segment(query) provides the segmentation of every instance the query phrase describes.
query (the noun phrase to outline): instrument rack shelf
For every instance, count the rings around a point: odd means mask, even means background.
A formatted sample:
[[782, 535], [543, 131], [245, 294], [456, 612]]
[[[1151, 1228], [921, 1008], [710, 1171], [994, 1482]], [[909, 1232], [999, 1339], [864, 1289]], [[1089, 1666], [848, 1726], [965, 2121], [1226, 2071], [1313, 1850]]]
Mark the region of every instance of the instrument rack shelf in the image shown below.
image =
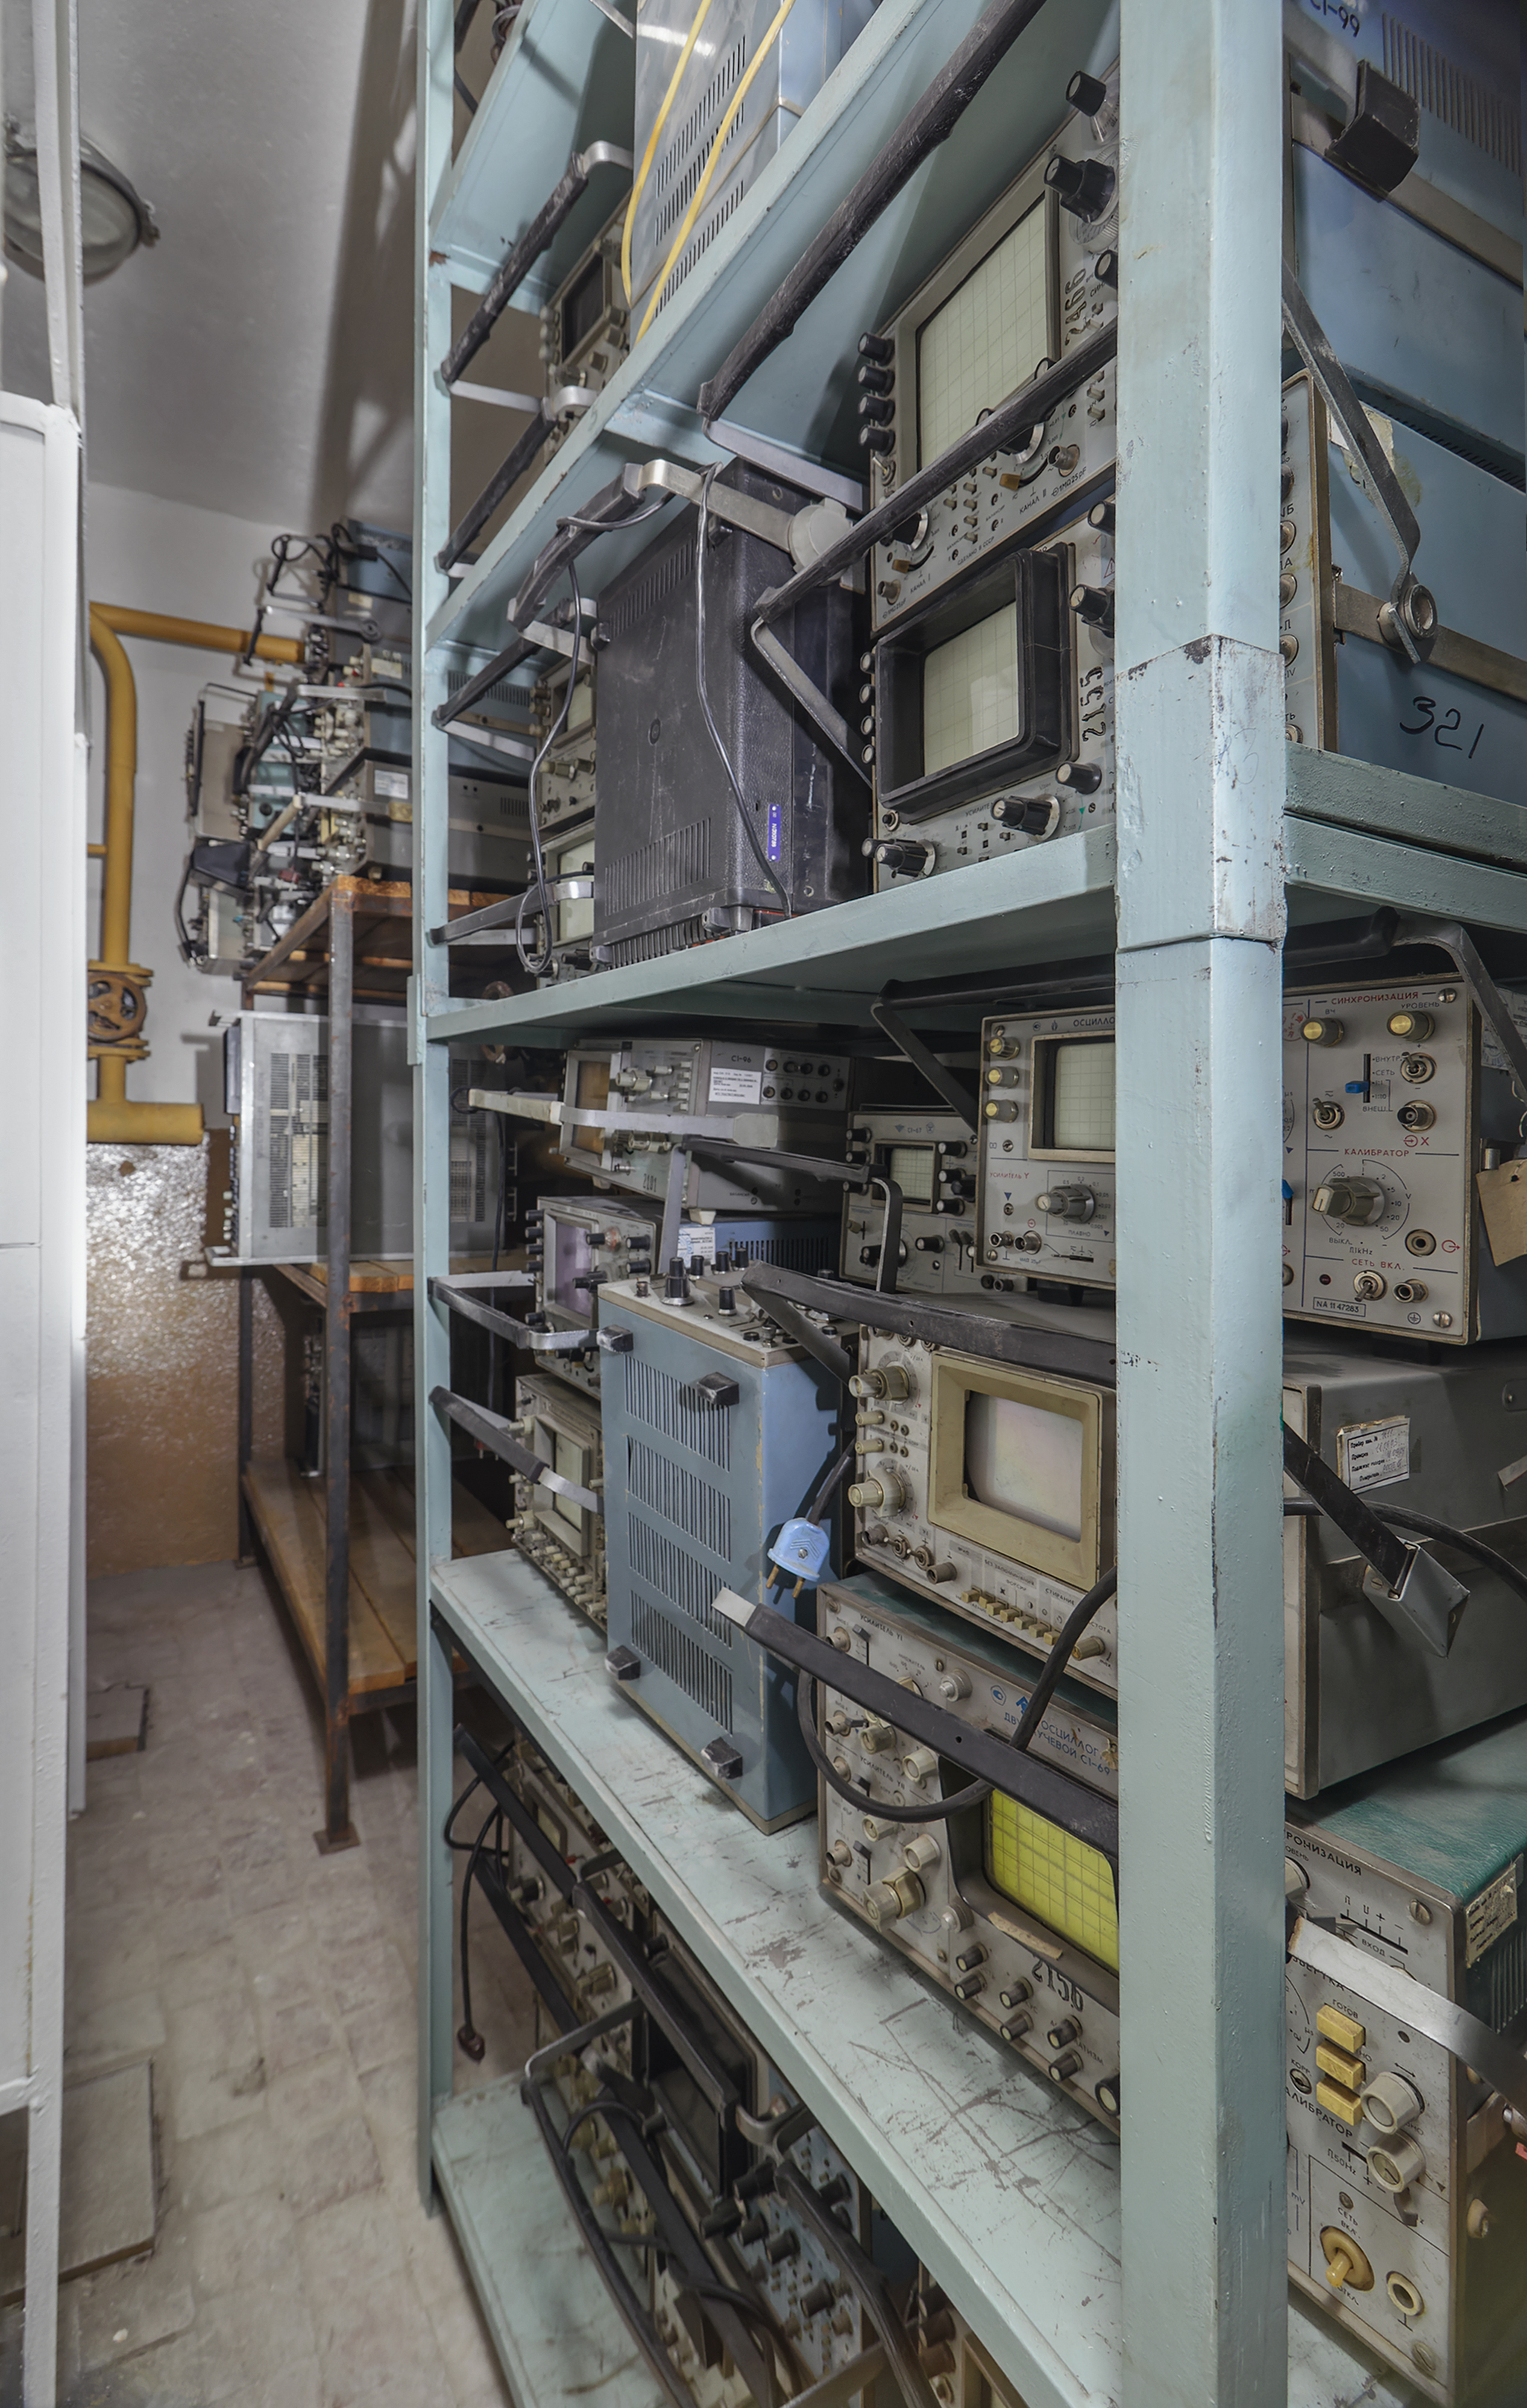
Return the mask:
[[[544, 1046], [664, 1017], [863, 1030], [883, 984], [1118, 952], [1120, 1185], [1160, 1277], [1120, 1284], [1120, 1550], [1138, 1671], [1122, 1707], [1125, 2147], [1120, 2159], [821, 1899], [807, 1831], [757, 1835], [606, 1682], [595, 1640], [518, 1555], [450, 1562], [448, 1433], [421, 1408], [421, 2185], [447, 2197], [522, 2408], [562, 2408], [564, 2386], [523, 2375], [526, 2317], [495, 2252], [549, 2245], [536, 2200], [514, 2218], [509, 2154], [497, 2195], [461, 2182], [450, 2009], [451, 1868], [438, 1837], [451, 1799], [452, 1654], [465, 1656], [576, 1787], [929, 2262], [1033, 2408], [1158, 2408], [1167, 2400], [1263, 2408], [1415, 2398], [1288, 2292], [1283, 2238], [1281, 1722], [1277, 1636], [1277, 1254], [1278, 952], [1285, 926], [1397, 909], [1527, 933], [1527, 814], [1439, 785], [1285, 743], [1276, 618], [1281, 102], [1279, 14], [1217, 0], [1120, 0], [1126, 91], [1120, 524], [1120, 739], [1136, 772], [1117, 824], [659, 960], [492, 1002], [452, 999], [447, 946], [445, 739], [429, 713], [506, 645], [507, 607], [558, 519], [585, 506], [625, 463], [661, 454], [700, 467], [727, 455], [700, 425], [697, 393], [980, 14], [980, 0], [885, 0], [775, 160], [466, 573], [450, 582], [431, 565], [449, 533], [451, 408], [436, 369], [450, 343], [452, 287], [479, 292], [580, 146], [621, 140], [619, 51], [599, 46], [603, 83], [567, 71], [597, 47], [595, 0], [526, 0], [457, 158], [451, 162], [451, 7], [424, 0], [421, 12], [415, 554], [421, 615], [415, 719], [416, 1358], [421, 1398], [446, 1376], [447, 1317], [426, 1287], [446, 1267], [446, 1043], [466, 1036]], [[1049, 132], [1063, 87], [1106, 21], [1102, 0], [1047, 0], [970, 108], [729, 409], [755, 439], [856, 474], [841, 394], [858, 334], [894, 309]], [[579, 562], [584, 592], [596, 593], [649, 535], [602, 537]]]

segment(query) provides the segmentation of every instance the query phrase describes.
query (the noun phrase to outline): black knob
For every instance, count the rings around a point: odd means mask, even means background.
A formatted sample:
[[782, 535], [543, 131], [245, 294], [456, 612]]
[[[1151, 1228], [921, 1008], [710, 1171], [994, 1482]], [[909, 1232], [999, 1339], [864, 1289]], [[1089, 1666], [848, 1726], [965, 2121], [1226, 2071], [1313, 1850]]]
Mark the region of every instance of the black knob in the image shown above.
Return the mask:
[[1110, 537], [1115, 533], [1116, 522], [1116, 505], [1112, 500], [1096, 503], [1087, 513], [1087, 523], [1096, 531]]
[[703, 2238], [708, 2239], [724, 2237], [737, 2230], [743, 2220], [741, 2208], [733, 2200], [727, 2200], [700, 2220], [699, 2230]]
[[877, 1244], [861, 1246], [859, 1256], [862, 1265], [872, 1268], [878, 1264], [881, 1251], [880, 1245]]
[[840, 2171], [818, 2189], [817, 2196], [821, 2206], [830, 2208], [845, 2201], [850, 2197], [853, 2187], [851, 2178]]
[[800, 2248], [800, 2237], [793, 2229], [787, 2229], [773, 2235], [764, 2244], [764, 2255], [771, 2264], [779, 2265], [797, 2255]]
[[874, 393], [862, 394], [858, 402], [858, 410], [861, 421], [870, 424], [886, 425], [893, 422], [894, 407], [892, 400]]
[[864, 392], [875, 394], [888, 394], [893, 390], [894, 378], [892, 370], [864, 361], [857, 370], [857, 383]]
[[862, 359], [881, 365], [891, 364], [894, 356], [894, 342], [887, 337], [865, 332], [859, 337], [858, 351]]
[[949, 1196], [967, 1198], [974, 1197], [977, 1191], [977, 1182], [974, 1174], [967, 1172], [950, 1172], [944, 1179], [944, 1192]]
[[1077, 617], [1104, 634], [1110, 636], [1114, 633], [1114, 596], [1110, 590], [1084, 585], [1078, 585], [1072, 589], [1069, 598], [1070, 608]]
[[1056, 782], [1074, 793], [1086, 795], [1096, 792], [1103, 782], [1103, 770], [1100, 765], [1091, 761], [1062, 764], [1056, 771]]
[[772, 2192], [776, 2186], [776, 2170], [771, 2162], [765, 2158], [748, 2170], [738, 2177], [734, 2186], [735, 2196], [745, 2201]]
[[858, 439], [861, 446], [873, 453], [884, 454], [894, 450], [895, 437], [892, 430], [887, 427], [862, 423], [858, 430]]
[[1096, 159], [1077, 162], [1058, 156], [1049, 161], [1044, 177], [1046, 187], [1056, 192], [1063, 207], [1084, 222], [1097, 218], [1106, 207], [1113, 194], [1116, 180], [1112, 170]]
[[915, 1252], [937, 1254], [944, 1251], [945, 1241], [941, 1237], [920, 1237], [914, 1240]]
[[1069, 106], [1080, 114], [1094, 118], [1100, 113], [1107, 99], [1107, 88], [1104, 81], [1085, 71], [1077, 71], [1066, 87], [1066, 99]]
[[593, 1272], [575, 1278], [572, 1283], [575, 1290], [594, 1290], [607, 1283], [609, 1275], [603, 1272]]
[[945, 1159], [961, 1159], [966, 1156], [969, 1151], [968, 1144], [963, 1141], [947, 1140], [939, 1140], [935, 1150]]
[[718, 1299], [718, 1309], [722, 1315], [735, 1315], [737, 1310], [735, 1287], [724, 1285], [720, 1288]]
[[758, 2212], [744, 2220], [737, 2229], [737, 2239], [745, 2245], [752, 2245], [764, 2237], [769, 2229], [766, 2217]]
[[671, 1260], [664, 1283], [664, 1296], [666, 1300], [684, 1301], [688, 1295], [688, 1282], [685, 1266], [681, 1256], [675, 1255]]
[[905, 840], [881, 840], [873, 846], [873, 858], [880, 865], [903, 875], [920, 875], [935, 859], [935, 850], [932, 846]]
[[1117, 290], [1119, 275], [1118, 254], [1111, 248], [1099, 252], [1095, 264], [1094, 272], [1098, 281], [1108, 288]]
[[991, 816], [1004, 826], [1015, 828], [1023, 833], [1041, 835], [1049, 833], [1058, 815], [1051, 797], [1042, 796], [1031, 797], [1002, 797], [991, 807]]
[[800, 2305], [806, 2316], [814, 2316], [823, 2312], [834, 2304], [836, 2296], [835, 2286], [829, 2280], [820, 2280], [808, 2287], [801, 2296]]

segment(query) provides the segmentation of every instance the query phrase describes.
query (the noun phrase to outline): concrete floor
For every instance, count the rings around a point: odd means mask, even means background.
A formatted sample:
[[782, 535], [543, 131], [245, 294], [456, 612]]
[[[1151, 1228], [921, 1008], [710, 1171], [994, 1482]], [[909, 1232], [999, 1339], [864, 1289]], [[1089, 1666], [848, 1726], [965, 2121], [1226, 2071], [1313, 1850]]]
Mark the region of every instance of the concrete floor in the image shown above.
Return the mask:
[[[371, 1716], [354, 1727], [353, 1816], [363, 1845], [329, 1858], [317, 1852], [322, 1727], [312, 1681], [263, 1572], [219, 1565], [112, 1578], [92, 1584], [90, 1674], [149, 1686], [147, 1751], [90, 1766], [88, 1812], [70, 1828], [65, 2079], [147, 2057], [152, 2059], [160, 2218], [153, 2254], [67, 2283], [61, 2297], [61, 2394], [73, 2408], [507, 2408], [509, 2398], [446, 2217], [422, 2213], [416, 2189], [414, 2020], [416, 1830], [413, 1715]], [[490, 1917], [474, 1957], [474, 2013], [489, 2046], [477, 2068], [457, 2054], [459, 2088], [516, 2068], [535, 2043], [529, 1989]]]

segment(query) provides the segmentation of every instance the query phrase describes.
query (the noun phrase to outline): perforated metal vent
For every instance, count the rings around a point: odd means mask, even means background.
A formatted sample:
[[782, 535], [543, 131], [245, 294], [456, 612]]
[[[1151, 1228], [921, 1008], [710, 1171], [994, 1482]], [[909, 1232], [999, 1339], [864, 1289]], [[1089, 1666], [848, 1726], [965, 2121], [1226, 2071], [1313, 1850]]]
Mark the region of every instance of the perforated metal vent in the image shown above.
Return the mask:
[[664, 555], [649, 575], [621, 595], [607, 625], [612, 640], [651, 617], [658, 604], [675, 588], [693, 580], [695, 562], [693, 536]]
[[604, 909], [607, 914], [620, 914], [660, 896], [679, 893], [709, 879], [711, 824], [708, 818], [685, 824], [611, 861], [602, 871]]
[[[744, 184], [735, 182], [714, 205], [708, 204], [700, 222], [663, 288], [662, 304], [668, 302], [744, 198]], [[739, 112], [738, 127], [744, 112]]]
[[633, 963], [661, 958], [675, 951], [683, 951], [701, 942], [704, 934], [701, 918], [694, 916], [636, 937], [615, 940], [610, 947], [612, 966], [621, 967]]
[[1520, 173], [1521, 159], [1519, 93], [1491, 92], [1431, 44], [1385, 12], [1382, 19], [1384, 73], [1429, 111], [1514, 174]]
[[733, 1685], [731, 1672], [691, 1635], [635, 1589], [632, 1596], [632, 1640], [637, 1650], [711, 1717], [721, 1730], [731, 1732], [733, 1712]]
[[718, 1584], [717, 1574], [664, 1534], [656, 1530], [634, 1513], [627, 1513], [627, 1533], [632, 1572], [667, 1601], [690, 1616], [714, 1639], [729, 1649], [735, 1644], [735, 1626], [712, 1606]]
[[634, 1356], [623, 1357], [626, 1409], [631, 1418], [677, 1441], [724, 1471], [730, 1468], [730, 1416], [726, 1412], [699, 1407], [688, 1400], [684, 1384], [669, 1373]]
[[639, 1441], [628, 1441], [628, 1492], [632, 1499], [653, 1510], [723, 1563], [731, 1561], [732, 1548], [730, 1499], [720, 1489]]

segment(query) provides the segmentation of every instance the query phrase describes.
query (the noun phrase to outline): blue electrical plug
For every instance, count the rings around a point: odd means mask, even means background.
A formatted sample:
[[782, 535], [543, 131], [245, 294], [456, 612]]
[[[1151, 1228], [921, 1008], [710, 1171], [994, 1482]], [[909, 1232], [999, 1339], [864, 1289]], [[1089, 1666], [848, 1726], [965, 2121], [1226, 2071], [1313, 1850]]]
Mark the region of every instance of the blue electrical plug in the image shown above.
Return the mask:
[[[794, 1575], [794, 1593], [797, 1597], [804, 1586], [816, 1584], [826, 1564], [830, 1543], [829, 1530], [806, 1518], [787, 1520], [773, 1545], [767, 1551], [770, 1562], [788, 1575]], [[766, 1585], [772, 1587], [777, 1574], [771, 1570]]]

